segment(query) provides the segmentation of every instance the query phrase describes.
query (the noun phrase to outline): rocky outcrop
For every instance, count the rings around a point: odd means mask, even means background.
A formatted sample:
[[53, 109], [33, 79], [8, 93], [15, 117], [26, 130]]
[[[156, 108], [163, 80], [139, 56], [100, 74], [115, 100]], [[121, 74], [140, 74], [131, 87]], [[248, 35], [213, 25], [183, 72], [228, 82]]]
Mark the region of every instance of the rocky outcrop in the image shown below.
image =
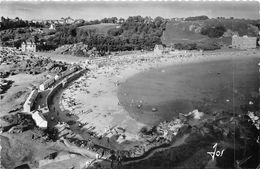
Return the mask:
[[0, 79], [0, 94], [2, 94], [6, 92], [11, 86], [13, 82], [13, 81], [10, 80]]
[[81, 42], [82, 43], [78, 43], [69, 45], [64, 45], [56, 49], [55, 52], [57, 54], [65, 54], [79, 56], [90, 57], [99, 55], [98, 54], [98, 53], [95, 48], [89, 49], [88, 45], [86, 45]]
[[13, 48], [0, 48], [0, 65], [6, 66], [8, 68], [0, 70], [0, 78], [6, 78], [10, 75], [14, 75], [19, 73], [34, 74], [39, 74], [46, 71], [46, 70], [49, 71], [57, 73], [66, 70], [67, 65], [64, 63], [59, 62], [51, 60], [51, 59], [38, 56], [30, 55], [26, 54], [26, 55], [19, 51]]

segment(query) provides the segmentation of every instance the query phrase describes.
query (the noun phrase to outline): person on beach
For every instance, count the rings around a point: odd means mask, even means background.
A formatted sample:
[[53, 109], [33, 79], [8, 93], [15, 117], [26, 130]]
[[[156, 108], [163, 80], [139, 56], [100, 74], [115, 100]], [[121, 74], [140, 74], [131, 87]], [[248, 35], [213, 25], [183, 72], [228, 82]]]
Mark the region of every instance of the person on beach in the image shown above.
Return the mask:
[[117, 167], [121, 167], [122, 165], [122, 158], [120, 154], [117, 159], [118, 163], [117, 162]]
[[111, 168], [114, 168], [114, 162], [116, 159], [116, 157], [114, 151], [112, 149], [111, 154], [112, 155], [108, 158], [111, 160]]

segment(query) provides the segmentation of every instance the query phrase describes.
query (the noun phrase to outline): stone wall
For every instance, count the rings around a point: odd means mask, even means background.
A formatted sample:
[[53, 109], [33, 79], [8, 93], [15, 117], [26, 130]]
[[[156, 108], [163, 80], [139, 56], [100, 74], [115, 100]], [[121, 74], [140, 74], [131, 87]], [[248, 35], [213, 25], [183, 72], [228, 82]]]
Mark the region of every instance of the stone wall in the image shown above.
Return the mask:
[[57, 92], [58, 90], [62, 88], [62, 83], [60, 83], [54, 87], [49, 93], [47, 96], [46, 101], [47, 104], [46, 104], [48, 107], [50, 113], [50, 110], [49, 105], [52, 104], [52, 99]]
[[246, 37], [248, 36], [241, 37], [237, 36], [233, 36], [232, 39], [232, 47], [234, 48], [247, 49], [251, 49], [256, 48], [257, 38], [255, 37]]
[[34, 103], [38, 95], [38, 90], [32, 90], [30, 94], [26, 100], [23, 106], [23, 112], [26, 113], [31, 113]]
[[66, 81], [66, 85], [67, 84], [79, 77], [85, 70], [85, 69], [81, 70], [80, 70], [72, 74], [60, 82], [60, 83], [53, 87], [53, 88], [49, 93], [47, 96], [46, 101], [46, 102], [50, 113], [50, 109], [49, 105], [52, 104], [52, 100], [54, 96], [60, 89], [66, 87], [63, 85], [64, 81]]

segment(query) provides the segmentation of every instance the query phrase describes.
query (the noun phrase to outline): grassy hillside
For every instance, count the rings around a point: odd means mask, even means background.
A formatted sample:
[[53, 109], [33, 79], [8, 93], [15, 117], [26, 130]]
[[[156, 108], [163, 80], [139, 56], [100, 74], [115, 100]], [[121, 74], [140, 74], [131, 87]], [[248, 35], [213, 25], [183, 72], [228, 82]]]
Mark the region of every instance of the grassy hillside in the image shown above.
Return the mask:
[[241, 36], [245, 35], [252, 36], [257, 36], [258, 30], [258, 28], [256, 26], [252, 25], [250, 20], [236, 19], [207, 19], [209, 20], [205, 20], [205, 22], [203, 24], [204, 28], [205, 26], [214, 27], [218, 25], [222, 25], [228, 30], [230, 30], [237, 33]]
[[88, 30], [95, 30], [97, 34], [100, 34], [107, 35], [107, 33], [110, 29], [115, 28], [120, 25], [116, 24], [110, 23], [101, 23], [99, 24], [91, 25], [87, 25], [79, 27], [79, 29]]
[[[205, 44], [210, 43], [217, 43], [223, 45], [230, 45], [231, 41], [231, 37], [233, 34], [237, 34], [241, 36], [245, 35], [252, 36], [257, 36], [258, 28], [250, 23], [252, 22], [248, 20], [238, 19], [208, 19], [206, 20], [201, 21], [197, 21], [175, 22], [177, 21], [167, 23], [166, 28], [161, 38], [163, 44], [169, 45], [179, 43], [201, 43]], [[206, 35], [202, 35], [201, 32], [203, 29], [210, 28], [214, 28], [218, 26], [223, 26], [226, 30], [222, 37], [216, 38], [211, 38]]]
[[200, 34], [200, 30], [202, 25], [198, 23], [186, 22], [168, 22], [161, 38], [163, 44], [179, 43], [183, 43], [187, 42], [191, 43], [193, 42], [197, 42], [210, 39], [208, 37]]

